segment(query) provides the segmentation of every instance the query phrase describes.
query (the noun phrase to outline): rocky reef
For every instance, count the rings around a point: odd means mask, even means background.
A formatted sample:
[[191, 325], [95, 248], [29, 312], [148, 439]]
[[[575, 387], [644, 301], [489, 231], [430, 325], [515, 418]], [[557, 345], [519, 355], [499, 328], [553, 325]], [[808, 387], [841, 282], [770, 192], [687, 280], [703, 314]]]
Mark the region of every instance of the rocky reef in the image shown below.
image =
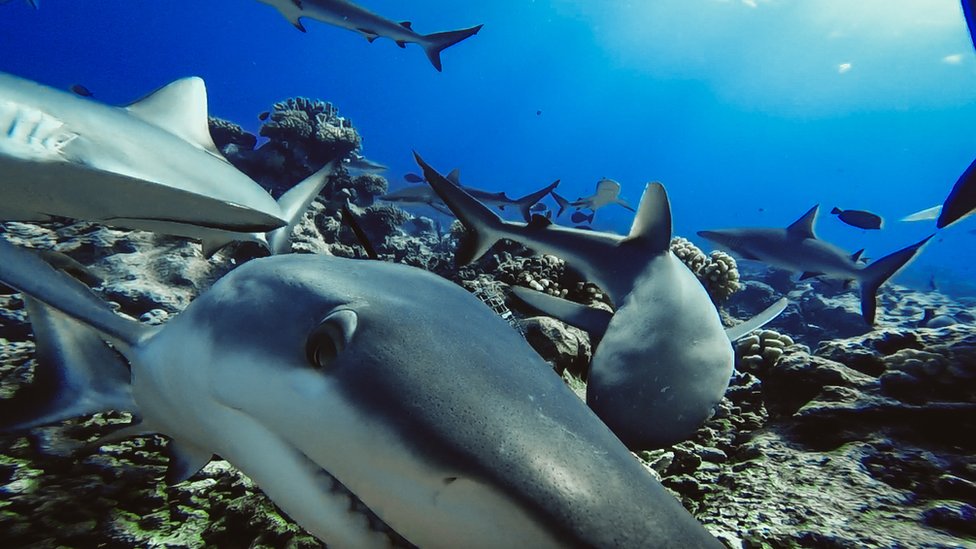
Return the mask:
[[[954, 547], [976, 545], [976, 324], [972, 304], [889, 284], [881, 291], [878, 325], [872, 328], [861, 321], [856, 293], [840, 285], [816, 280], [796, 282], [783, 273], [739, 266], [725, 254], [706, 255], [685, 239], [674, 239], [671, 250], [696, 273], [729, 323], [748, 318], [785, 294], [792, 302], [780, 319], [736, 344], [737, 369], [725, 397], [692, 440], [638, 456], [708, 528], [731, 547]], [[107, 546], [320, 547], [320, 543], [284, 516], [246, 477], [218, 458], [185, 483], [164, 484], [166, 439], [153, 435], [105, 445], [97, 451], [68, 456], [65, 450], [96, 439], [127, 418], [122, 414], [103, 414], [0, 439], [0, 537], [8, 547]], [[293, 251], [365, 258], [363, 247], [341, 220], [341, 207], [348, 202], [381, 258], [434, 271], [487, 299], [503, 302], [511, 285], [520, 285], [595, 307], [612, 308], [604, 293], [553, 256], [536, 256], [509, 242], [500, 242], [480, 261], [460, 269], [452, 261], [460, 230], [376, 201], [387, 189], [383, 177], [340, 174], [332, 180], [293, 232]], [[163, 323], [249, 255], [232, 247], [207, 260], [195, 242], [140, 232], [121, 231], [87, 223], [1, 224], [2, 237], [24, 246], [64, 252], [101, 280], [94, 289], [121, 313], [148, 323]], [[266, 143], [229, 122], [210, 121], [215, 140], [231, 161], [277, 195], [324, 163], [354, 151], [361, 141], [354, 128], [326, 103], [295, 98], [275, 105], [260, 132]], [[515, 312], [511, 322], [580, 395], [593, 347], [588, 334], [547, 317], [527, 317]], [[21, 297], [0, 291], [0, 396], [8, 397], [32, 380], [34, 344]], [[938, 311], [940, 328], [920, 326], [926, 308]]]

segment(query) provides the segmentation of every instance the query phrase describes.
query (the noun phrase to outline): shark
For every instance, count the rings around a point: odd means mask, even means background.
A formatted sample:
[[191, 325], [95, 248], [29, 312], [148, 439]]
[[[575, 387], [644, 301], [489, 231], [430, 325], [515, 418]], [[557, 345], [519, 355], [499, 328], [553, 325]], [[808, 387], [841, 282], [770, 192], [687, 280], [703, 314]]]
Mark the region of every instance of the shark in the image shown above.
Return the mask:
[[[41, 0], [26, 0], [27, 3], [35, 9], [39, 9], [40, 1]], [[8, 3], [12, 0], [0, 0], [0, 4], [3, 4]]]
[[[605, 291], [616, 309], [609, 321], [603, 311], [577, 309], [564, 300], [537, 303], [557, 317], [588, 330], [603, 322], [603, 336], [591, 359], [585, 402], [630, 449], [659, 448], [688, 438], [707, 419], [727, 388], [733, 370], [733, 351], [714, 304], [695, 275], [670, 251], [671, 213], [666, 191], [659, 182], [647, 185], [628, 236], [557, 226], [543, 216], [535, 216], [527, 223], [503, 221], [498, 215], [437, 172], [415, 153], [427, 181], [468, 230], [466, 239], [458, 245], [456, 259], [461, 266], [483, 255], [494, 243], [503, 238], [517, 242], [537, 252], [555, 255]], [[561, 303], [573, 309], [576, 319], [561, 314], [551, 303]]]
[[348, 0], [257, 0], [275, 8], [300, 31], [307, 32], [300, 19], [307, 18], [360, 33], [371, 43], [381, 36], [393, 40], [399, 47], [406, 47], [406, 43], [416, 43], [422, 47], [431, 63], [437, 71], [442, 71], [440, 53], [447, 48], [478, 33], [483, 25], [457, 30], [422, 35], [413, 30], [412, 23], [408, 21], [396, 22], [374, 13]]
[[255, 241], [267, 248], [270, 233], [286, 235], [303, 212], [287, 211], [291, 205], [315, 198], [335, 167], [331, 164], [301, 181], [283, 202], [276, 202], [264, 188], [224, 159], [209, 134], [206, 86], [201, 78], [181, 78], [125, 107], [110, 106], [8, 74], [0, 73], [0, 221], [45, 222], [61, 216], [129, 229], [148, 230], [210, 242]]
[[[517, 209], [527, 222], [533, 214], [530, 209], [558, 186], [558, 179], [546, 187], [537, 191], [516, 199], [509, 198], [505, 192], [496, 192], [486, 191], [471, 187], [463, 186], [465, 191], [483, 203], [503, 211], [507, 208]], [[426, 205], [446, 215], [454, 215], [429, 185], [423, 185], [406, 187], [386, 194], [379, 199], [402, 204]], [[446, 178], [455, 185], [461, 186], [459, 169], [454, 169]]]
[[578, 210], [583, 209], [588, 209], [594, 212], [599, 209], [611, 204], [617, 204], [631, 211], [635, 211], [633, 207], [619, 196], [621, 187], [619, 183], [611, 179], [604, 178], [597, 183], [595, 193], [587, 197], [581, 197], [574, 201], [570, 201], [553, 192], [553, 196], [559, 206], [557, 217], [563, 214], [566, 209], [572, 207]]
[[170, 439], [168, 482], [185, 481], [217, 454], [247, 474], [290, 518], [332, 547], [387, 547], [391, 542], [422, 547], [608, 547], [612, 546], [723, 547], [642, 465], [509, 325], [469, 292], [434, 274], [409, 266], [320, 255], [291, 254], [255, 259], [228, 273], [168, 323], [153, 328], [119, 315], [84, 285], [55, 269], [31, 252], [0, 240], [0, 281], [24, 293], [36, 337], [36, 366], [32, 384], [0, 403], [0, 431], [11, 433], [110, 409], [130, 412], [137, 419], [93, 444], [159, 432]]
[[739, 228], [699, 231], [698, 235], [746, 259], [759, 261], [771, 266], [802, 273], [801, 279], [820, 276], [858, 282], [859, 286], [862, 317], [870, 325], [874, 324], [877, 309], [876, 294], [882, 284], [912, 260], [933, 234], [914, 244], [865, 265], [860, 260], [860, 253], [852, 255], [832, 244], [817, 238], [813, 229], [820, 206], [816, 204], [802, 216], [786, 228]]
[[372, 160], [357, 152], [353, 152], [342, 162], [346, 169], [353, 172], [374, 174], [383, 172], [388, 170], [388, 167]]

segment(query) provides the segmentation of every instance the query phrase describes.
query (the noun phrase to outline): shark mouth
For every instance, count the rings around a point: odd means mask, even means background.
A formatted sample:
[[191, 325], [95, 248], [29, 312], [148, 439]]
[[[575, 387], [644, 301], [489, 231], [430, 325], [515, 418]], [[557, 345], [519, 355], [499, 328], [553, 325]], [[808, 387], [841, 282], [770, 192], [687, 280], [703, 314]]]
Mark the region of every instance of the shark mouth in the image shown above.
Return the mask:
[[370, 530], [386, 536], [390, 547], [416, 549], [415, 545], [410, 542], [388, 525], [377, 515], [353, 492], [340, 481], [296, 447], [292, 446], [293, 450], [298, 458], [305, 463], [315, 476], [316, 484], [329, 492], [329, 497], [333, 499], [342, 499], [348, 502], [348, 513], [355, 519], [364, 520], [366, 527]]

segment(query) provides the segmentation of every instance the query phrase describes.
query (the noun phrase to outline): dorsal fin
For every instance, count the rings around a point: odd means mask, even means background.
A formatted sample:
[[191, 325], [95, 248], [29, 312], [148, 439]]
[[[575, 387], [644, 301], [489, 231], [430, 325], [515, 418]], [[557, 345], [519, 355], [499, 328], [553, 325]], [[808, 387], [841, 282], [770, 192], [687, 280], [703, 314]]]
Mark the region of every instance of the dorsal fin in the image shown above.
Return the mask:
[[409, 21], [402, 21], [399, 23], [402, 27], [412, 30], [412, 23]]
[[459, 168], [455, 168], [444, 178], [458, 186], [462, 185], [461, 184], [460, 179], [460, 173]]
[[126, 107], [131, 114], [147, 122], [157, 126], [183, 139], [188, 142], [217, 156], [223, 158], [213, 141], [209, 132], [207, 94], [204, 82], [200, 77], [190, 77], [177, 80]]
[[852, 262], [856, 263], [860, 260], [862, 255], [865, 250], [864, 249], [860, 249], [852, 254], [850, 258]]
[[644, 191], [629, 234], [627, 238], [628, 241], [642, 240], [651, 250], [657, 252], [669, 249], [672, 229], [672, 221], [669, 200], [664, 186], [658, 182], [648, 184]]
[[790, 225], [787, 229], [788, 234], [792, 237], [800, 239], [805, 239], [807, 238], [816, 239], [813, 227], [817, 214], [819, 208], [819, 204], [814, 206], [796, 221]]

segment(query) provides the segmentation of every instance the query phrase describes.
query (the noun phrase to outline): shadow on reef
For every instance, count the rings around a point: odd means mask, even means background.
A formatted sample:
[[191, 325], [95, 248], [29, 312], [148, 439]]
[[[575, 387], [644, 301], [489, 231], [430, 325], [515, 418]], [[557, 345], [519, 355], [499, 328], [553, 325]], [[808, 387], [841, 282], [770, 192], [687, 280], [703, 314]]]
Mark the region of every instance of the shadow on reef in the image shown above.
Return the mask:
[[[872, 331], [860, 317], [856, 295], [838, 285], [816, 281], [795, 282], [780, 272], [753, 269], [719, 254], [706, 255], [683, 239], [674, 239], [670, 248], [702, 281], [728, 321], [750, 317], [785, 294], [792, 302], [783, 317], [736, 344], [737, 372], [713, 415], [691, 440], [638, 456], [709, 530], [733, 547], [950, 547], [976, 543], [976, 328], [969, 304], [953, 301], [936, 292], [919, 292], [888, 284], [881, 290], [878, 328]], [[80, 459], [59, 457], [43, 449], [63, 440], [91, 441], [122, 418], [105, 414], [61, 428], [37, 430], [31, 439], [0, 436], [0, 537], [11, 546], [84, 546], [129, 547], [159, 543], [221, 547], [266, 546], [318, 547], [322, 545], [277, 511], [245, 476], [218, 460], [188, 481], [169, 487], [160, 482], [165, 461], [161, 438], [151, 437], [111, 445]], [[610, 308], [606, 295], [553, 256], [537, 256], [510, 242], [499, 242], [482, 260], [458, 270], [453, 255], [463, 230], [376, 201], [387, 189], [386, 179], [376, 175], [352, 176], [342, 172], [330, 182], [292, 233], [292, 251], [365, 259], [357, 237], [341, 222], [341, 209], [348, 201], [381, 258], [428, 269], [469, 289], [505, 298], [510, 286], [522, 286], [596, 307]], [[221, 276], [255, 254], [239, 244], [205, 260], [197, 243], [178, 238], [111, 229], [88, 223], [8, 223], [0, 225], [3, 237], [18, 245], [62, 251], [106, 281], [95, 290], [122, 313], [148, 323], [164, 323]], [[277, 195], [324, 163], [357, 150], [361, 140], [353, 127], [326, 103], [294, 98], [276, 105], [261, 131], [267, 143], [227, 122], [210, 120], [215, 141], [234, 164]], [[515, 314], [518, 323], [535, 349], [579, 392], [584, 385], [593, 345], [588, 334], [548, 317]], [[33, 369], [31, 329], [18, 294], [0, 295], [0, 396], [7, 397], [31, 379]], [[937, 329], [917, 327], [927, 307], [953, 318], [957, 323]]]

